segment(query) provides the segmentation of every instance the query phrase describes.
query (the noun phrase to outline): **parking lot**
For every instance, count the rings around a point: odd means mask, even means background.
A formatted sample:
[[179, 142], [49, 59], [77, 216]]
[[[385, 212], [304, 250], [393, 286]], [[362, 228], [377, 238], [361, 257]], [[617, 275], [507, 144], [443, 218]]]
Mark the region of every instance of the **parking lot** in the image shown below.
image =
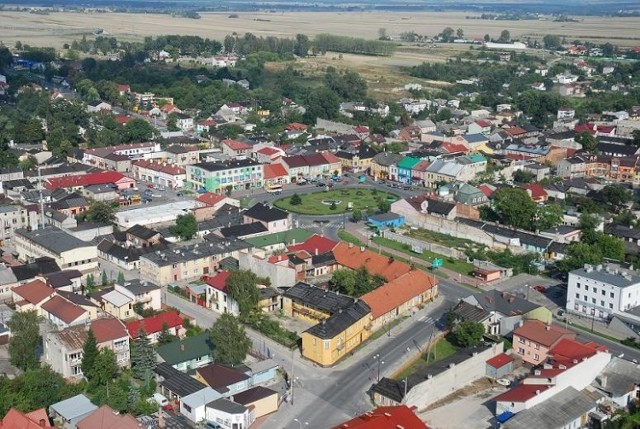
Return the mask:
[[559, 309], [564, 309], [566, 302], [566, 284], [554, 279], [526, 274], [521, 274], [499, 282], [493, 285], [497, 290], [508, 292], [549, 308], [555, 315]]

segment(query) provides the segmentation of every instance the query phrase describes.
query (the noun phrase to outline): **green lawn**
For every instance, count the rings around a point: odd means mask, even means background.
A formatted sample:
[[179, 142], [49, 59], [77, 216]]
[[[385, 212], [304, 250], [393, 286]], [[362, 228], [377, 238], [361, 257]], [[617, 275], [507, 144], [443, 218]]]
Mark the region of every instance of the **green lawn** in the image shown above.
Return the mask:
[[463, 249], [469, 246], [474, 246], [477, 244], [470, 240], [454, 237], [450, 235], [419, 228], [420, 229], [407, 229], [407, 235], [419, 239], [423, 239], [429, 242], [442, 245], [447, 247], [454, 248]]
[[400, 251], [415, 258], [430, 262], [435, 258], [442, 258], [444, 267], [458, 273], [465, 275], [470, 275], [473, 270], [473, 265], [469, 263], [451, 258], [426, 250], [424, 250], [422, 254], [413, 253], [409, 245], [380, 237], [374, 237], [372, 241], [383, 246]]
[[344, 230], [339, 230], [338, 233], [338, 237], [343, 241], [350, 243], [352, 243], [357, 246], [361, 246], [366, 245], [366, 244], [352, 234]]
[[428, 367], [430, 364], [455, 354], [460, 349], [444, 338], [442, 338], [433, 346], [429, 352], [423, 355], [411, 365], [403, 370], [394, 377], [395, 379], [400, 380], [418, 371], [423, 368]]
[[[291, 205], [291, 197], [283, 198], [274, 202], [275, 206], [284, 210], [294, 213], [309, 215], [324, 215], [341, 214], [348, 211], [348, 203], [352, 203], [353, 210], [377, 210], [379, 200], [389, 198], [389, 202], [397, 201], [398, 196], [387, 192], [363, 188], [344, 188], [328, 191], [322, 191], [304, 194], [299, 194], [303, 203], [296, 205]], [[336, 201], [335, 209], [331, 209], [330, 201]]]

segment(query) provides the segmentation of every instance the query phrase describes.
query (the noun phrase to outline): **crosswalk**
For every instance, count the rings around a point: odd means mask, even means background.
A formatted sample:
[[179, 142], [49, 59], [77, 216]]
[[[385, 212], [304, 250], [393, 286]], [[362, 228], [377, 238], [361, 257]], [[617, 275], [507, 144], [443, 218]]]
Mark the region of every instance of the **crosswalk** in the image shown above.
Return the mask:
[[426, 324], [432, 324], [436, 321], [433, 318], [427, 315], [423, 315], [418, 321]]

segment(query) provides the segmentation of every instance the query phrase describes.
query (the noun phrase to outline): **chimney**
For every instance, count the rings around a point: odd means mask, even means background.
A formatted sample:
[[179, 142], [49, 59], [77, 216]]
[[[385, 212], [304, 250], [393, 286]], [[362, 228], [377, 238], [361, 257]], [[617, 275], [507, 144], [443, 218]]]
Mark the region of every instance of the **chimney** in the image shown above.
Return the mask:
[[350, 249], [353, 248], [353, 243], [351, 242], [350, 241], [348, 246]]
[[536, 392], [536, 395], [538, 395], [542, 392], [540, 390], [536, 390], [535, 394]]
[[319, 253], [318, 248], [315, 248], [315, 255], [317, 256]]
[[551, 326], [550, 325], [546, 325], [545, 327], [546, 331], [550, 331], [551, 330]]
[[360, 250], [362, 253], [365, 251], [365, 247], [363, 246], [362, 247], [361, 245]]

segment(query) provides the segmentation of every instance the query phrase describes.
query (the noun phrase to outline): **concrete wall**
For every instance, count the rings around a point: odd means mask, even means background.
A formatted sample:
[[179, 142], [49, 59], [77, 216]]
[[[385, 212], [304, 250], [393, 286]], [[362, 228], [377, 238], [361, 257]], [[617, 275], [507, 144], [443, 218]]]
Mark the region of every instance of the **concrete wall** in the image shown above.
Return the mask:
[[400, 243], [407, 244], [412, 247], [414, 246], [450, 257], [460, 259], [465, 257], [464, 253], [456, 249], [449, 248], [425, 241], [410, 237], [387, 230], [383, 230], [382, 233], [383, 237]]
[[410, 390], [406, 396], [404, 404], [410, 407], [414, 406], [419, 408], [423, 408], [445, 397], [475, 380], [485, 376], [486, 372], [486, 361], [503, 352], [503, 343], [498, 343], [484, 351], [479, 353], [456, 365], [444, 372], [436, 376], [421, 383]]
[[240, 269], [246, 269], [251, 271], [260, 277], [267, 277], [271, 279], [272, 286], [277, 287], [289, 287], [294, 285], [296, 281], [295, 269], [288, 267], [272, 264], [263, 259], [256, 258], [252, 255], [245, 253], [239, 253], [239, 265]]

